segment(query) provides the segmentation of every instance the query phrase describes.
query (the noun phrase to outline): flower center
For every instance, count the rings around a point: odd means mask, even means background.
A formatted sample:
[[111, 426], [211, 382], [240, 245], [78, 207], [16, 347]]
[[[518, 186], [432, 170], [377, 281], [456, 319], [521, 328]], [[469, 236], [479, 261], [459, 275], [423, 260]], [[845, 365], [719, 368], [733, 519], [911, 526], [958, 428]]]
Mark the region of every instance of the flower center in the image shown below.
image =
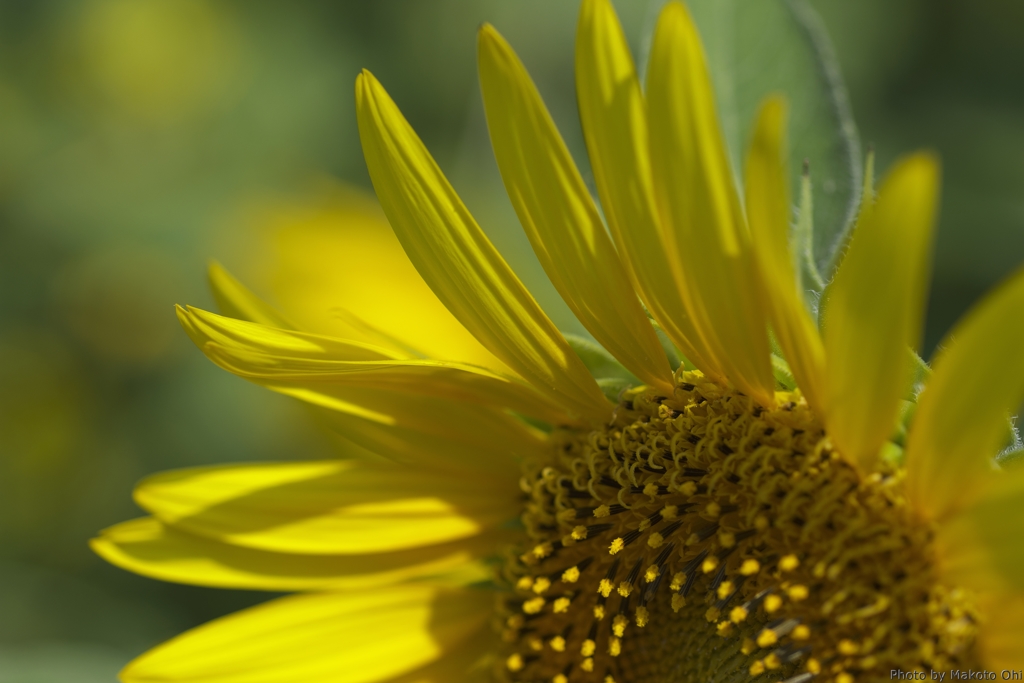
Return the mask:
[[779, 393], [777, 410], [764, 410], [743, 394], [722, 388], [697, 373], [682, 373], [672, 398], [641, 389], [624, 396], [611, 426], [586, 433], [567, 430], [554, 433], [555, 452], [548, 462], [527, 464], [521, 486], [528, 495], [523, 521], [534, 546], [506, 566], [516, 596], [507, 605], [505, 638], [512, 650], [505, 663], [513, 679], [559, 683], [577, 680], [635, 683], [689, 680], [740, 681], [771, 672], [772, 679], [801, 683], [818, 675], [841, 683], [888, 678], [891, 669], [959, 669], [972, 661], [975, 619], [969, 594], [940, 583], [933, 563], [932, 530], [913, 517], [902, 496], [902, 471], [892, 467], [863, 478], [833, 449], [819, 422], [798, 396]]

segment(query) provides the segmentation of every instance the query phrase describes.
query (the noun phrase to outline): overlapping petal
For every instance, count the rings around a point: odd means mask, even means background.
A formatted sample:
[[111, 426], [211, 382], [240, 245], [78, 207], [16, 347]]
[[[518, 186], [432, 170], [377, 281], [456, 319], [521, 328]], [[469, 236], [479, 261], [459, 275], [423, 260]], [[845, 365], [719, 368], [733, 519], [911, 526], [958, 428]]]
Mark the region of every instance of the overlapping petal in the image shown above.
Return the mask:
[[941, 519], [967, 504], [992, 475], [992, 457], [1006, 444], [1008, 416], [1024, 399], [1024, 271], [1020, 271], [980, 303], [949, 333], [934, 363], [934, 370], [920, 398], [906, 446], [907, 494], [912, 504], [929, 518]]
[[824, 415], [824, 386], [825, 358], [821, 337], [803, 302], [803, 294], [798, 290], [794, 255], [789, 243], [790, 210], [785, 141], [786, 109], [782, 97], [772, 97], [762, 105], [756, 124], [746, 169], [746, 206], [755, 256], [767, 297], [769, 318], [772, 328], [799, 387], [809, 403], [820, 415]]
[[662, 228], [655, 209], [646, 106], [626, 39], [613, 7], [608, 0], [583, 0], [577, 32], [576, 55], [576, 79], [579, 110], [590, 159], [605, 216], [631, 282], [651, 313], [675, 344], [689, 360], [709, 374], [721, 378], [721, 373], [688, 315], [676, 284], [666, 252]]
[[672, 373], [664, 352], [604, 228], [603, 222], [570, 154], [527, 71], [509, 44], [487, 23], [478, 32], [478, 57], [481, 86], [492, 145], [509, 197], [545, 271], [569, 307], [603, 347], [643, 381], [666, 392], [672, 389]]
[[361, 555], [318, 555], [270, 552], [235, 545], [188, 533], [148, 517], [124, 522], [104, 530], [90, 542], [91, 549], [110, 563], [132, 572], [164, 581], [223, 588], [272, 591], [357, 590], [397, 584], [411, 580], [428, 581], [435, 585], [463, 585], [490, 579], [489, 570], [475, 560], [492, 551], [500, 539], [495, 534], [487, 534], [468, 540], [392, 552]]
[[927, 153], [917, 153], [898, 161], [883, 184], [876, 205], [863, 207], [853, 238], [834, 280], [826, 292], [824, 323], [827, 381], [828, 433], [841, 452], [864, 471], [871, 469], [885, 440], [894, 432], [899, 405], [910, 382], [911, 357], [907, 349], [916, 349], [921, 335], [939, 187], [938, 159]]
[[[493, 597], [484, 591], [455, 590], [415, 585], [354, 592], [305, 594], [283, 598], [208, 623], [169, 641], [135, 660], [120, 674], [124, 683], [305, 683], [370, 683], [386, 681], [415, 671], [472, 644], [490, 616]], [[435, 675], [423, 677], [424, 683], [443, 680]]]
[[421, 470], [405, 466], [349, 460], [208, 467], [164, 472], [143, 480], [135, 490], [135, 501], [160, 521], [197, 535], [258, 550], [307, 554], [346, 555], [389, 552], [470, 538], [515, 518], [519, 511], [515, 482], [505, 482], [505, 487], [481, 479], [470, 486], [448, 474]]
[[400, 241], [420, 274], [446, 307], [482, 344], [538, 390], [576, 414], [601, 421], [610, 414], [611, 407], [577, 356], [483, 233], [406, 120], [376, 79], [365, 70], [357, 80], [356, 91], [360, 135], [369, 172], [383, 207]]
[[771, 368], [766, 319], [757, 282], [746, 220], [737, 193], [715, 108], [713, 91], [698, 31], [685, 7], [680, 2], [669, 2], [660, 15], [652, 48], [647, 92], [654, 193], [660, 217], [665, 226], [666, 246], [688, 312], [716, 369], [741, 390], [767, 406], [774, 402], [774, 379]]
[[380, 388], [509, 409], [558, 423], [570, 420], [565, 413], [532, 387], [516, 377], [502, 376], [484, 368], [454, 362], [401, 358], [383, 348], [357, 342], [277, 329], [228, 318], [192, 308], [178, 309], [179, 319], [194, 341], [212, 361], [231, 372], [273, 389], [330, 408], [347, 387]]

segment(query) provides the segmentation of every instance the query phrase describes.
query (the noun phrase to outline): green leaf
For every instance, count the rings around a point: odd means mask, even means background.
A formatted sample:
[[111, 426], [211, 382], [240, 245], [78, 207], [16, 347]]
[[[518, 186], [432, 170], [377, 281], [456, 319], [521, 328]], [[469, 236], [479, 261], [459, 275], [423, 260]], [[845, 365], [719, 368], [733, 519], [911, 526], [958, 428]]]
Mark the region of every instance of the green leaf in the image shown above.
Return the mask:
[[[790, 170], [794, 204], [799, 190], [803, 160], [808, 159], [813, 190], [813, 260], [826, 282], [830, 278], [859, 205], [863, 172], [860, 145], [845, 89], [829, 39], [818, 16], [805, 0], [688, 0], [687, 4], [701, 32], [716, 91], [719, 113], [739, 184], [754, 118], [762, 99], [770, 93], [781, 92], [788, 98], [790, 109]], [[653, 0], [650, 15], [655, 18], [663, 1]], [[812, 277], [803, 284], [821, 291]]]

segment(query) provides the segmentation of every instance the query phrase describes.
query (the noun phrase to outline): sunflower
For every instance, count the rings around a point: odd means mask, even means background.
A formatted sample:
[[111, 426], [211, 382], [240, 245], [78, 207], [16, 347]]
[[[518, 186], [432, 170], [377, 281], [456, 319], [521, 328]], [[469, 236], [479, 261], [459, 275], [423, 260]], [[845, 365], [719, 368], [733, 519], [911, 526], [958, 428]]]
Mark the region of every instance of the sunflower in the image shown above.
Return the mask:
[[[424, 682], [491, 678], [528, 681], [836, 681], [908, 678], [927, 672], [1015, 671], [1024, 665], [1023, 476], [994, 463], [1014, 433], [1006, 416], [1024, 395], [1024, 272], [1013, 276], [958, 323], [929, 368], [917, 359], [939, 185], [938, 162], [926, 152], [898, 160], [875, 195], [869, 176], [856, 227], [814, 317], [809, 311], [790, 247], [784, 101], [768, 98], [755, 123], [740, 194], [727, 158], [700, 39], [684, 5], [666, 4], [657, 24], [644, 96], [620, 25], [608, 0], [583, 1], [576, 53], [578, 100], [603, 218], [523, 66], [499, 33], [485, 24], [478, 35], [480, 78], [495, 157], [512, 203], [550, 280], [599, 345], [563, 337], [485, 236], [385, 90], [368, 71], [356, 80], [358, 123], [365, 157], [380, 204], [408, 259], [361, 264], [378, 281], [414, 268], [417, 274], [385, 307], [343, 311], [346, 337], [303, 331], [218, 266], [210, 269], [214, 292], [227, 317], [188, 307], [177, 312], [188, 334], [213, 362], [242, 377], [313, 405], [364, 457], [325, 461], [198, 468], [155, 475], [139, 484], [135, 499], [151, 516], [106, 529], [92, 544], [104, 558], [132, 571], [170, 581], [297, 593], [196, 628], [141, 656], [122, 672], [124, 682]], [[338, 294], [342, 308], [364, 294]]]

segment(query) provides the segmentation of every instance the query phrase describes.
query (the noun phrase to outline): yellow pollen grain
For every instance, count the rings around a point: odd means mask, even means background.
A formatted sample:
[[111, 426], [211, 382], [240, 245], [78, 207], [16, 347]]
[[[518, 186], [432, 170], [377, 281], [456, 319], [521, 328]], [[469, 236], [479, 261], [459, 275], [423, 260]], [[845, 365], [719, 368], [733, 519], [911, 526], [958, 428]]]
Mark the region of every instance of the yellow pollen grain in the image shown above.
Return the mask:
[[778, 642], [778, 635], [773, 629], [763, 629], [757, 637], [756, 641], [758, 646], [762, 648], [770, 647]]
[[558, 674], [552, 678], [552, 683], [568, 683], [568, 678], [563, 674]]
[[692, 481], [688, 481], [678, 487], [680, 492], [687, 496], [692, 496], [696, 493], [698, 488], [696, 483]]
[[765, 531], [769, 526], [769, 519], [764, 515], [758, 515], [754, 521], [755, 529], [761, 532]]
[[538, 652], [543, 650], [543, 641], [539, 638], [533, 637], [528, 640], [528, 645], [531, 650]]
[[805, 667], [808, 672], [814, 674], [820, 673], [821, 669], [821, 665], [819, 661], [814, 658], [810, 658], [807, 662]]
[[576, 565], [565, 570], [561, 576], [561, 580], [566, 583], [575, 583], [579, 580], [580, 576], [580, 571]]
[[638, 527], [638, 531], [642, 532], [648, 529], [651, 525], [650, 519], [644, 519], [640, 521]]
[[721, 614], [721, 611], [718, 607], [712, 606], [705, 613], [705, 619], [709, 622], [713, 622], [717, 621]]
[[618, 594], [623, 597], [628, 597], [632, 590], [632, 584], [626, 581], [621, 581], [617, 589]]
[[603, 682], [604, 683], [616, 683], [615, 679], [609, 674], [605, 678]]
[[658, 495], [658, 486], [654, 482], [646, 484], [643, 490], [643, 493], [653, 498]]
[[524, 664], [522, 656], [517, 653], [510, 656], [506, 661], [506, 666], [510, 671], [515, 672], [522, 670]]
[[837, 675], [835, 679], [835, 683], [853, 683], [854, 679], [852, 675], [846, 672], [842, 672]]
[[621, 551], [625, 547], [625, 543], [622, 537], [616, 537], [612, 542], [609, 547], [609, 554], [614, 555]]
[[716, 629], [719, 636], [726, 637], [732, 633], [734, 625], [731, 621], [721, 621], [716, 625]]
[[708, 574], [714, 571], [718, 567], [719, 563], [718, 557], [711, 556], [706, 558], [703, 562], [701, 566], [703, 573]]
[[671, 606], [674, 612], [678, 612], [682, 607], [686, 605], [686, 600], [684, 596], [679, 593], [673, 593], [671, 600]]
[[794, 554], [790, 554], [783, 557], [779, 562], [779, 570], [786, 572], [791, 571], [797, 568], [800, 563], [799, 558]]
[[734, 588], [734, 584], [730, 581], [722, 581], [717, 590], [717, 594], [719, 599], [724, 599], [732, 593]]
[[751, 576], [757, 574], [760, 570], [760, 564], [758, 560], [751, 558], [747, 558], [742, 564], [739, 570], [739, 573], [744, 576]]
[[644, 575], [644, 579], [646, 583], [651, 583], [657, 579], [660, 573], [660, 568], [656, 565], [651, 565], [646, 571]]
[[529, 600], [524, 603], [522, 609], [525, 614], [536, 614], [541, 611], [546, 603], [545, 599], [542, 597], [537, 597]]
[[516, 588], [519, 590], [526, 591], [532, 587], [533, 583], [533, 578], [529, 576], [524, 576], [519, 579], [516, 584]]
[[716, 518], [720, 516], [721, 512], [721, 506], [716, 502], [711, 502], [705, 507], [705, 512], [708, 516], [712, 518]]
[[765, 611], [770, 614], [779, 610], [782, 605], [782, 598], [775, 594], [771, 594], [765, 599], [764, 604]]
[[719, 535], [719, 541], [720, 545], [724, 548], [730, 548], [734, 546], [736, 542], [735, 534], [728, 532], [720, 532]]
[[564, 546], [568, 547], [574, 545], [577, 541], [573, 538], [571, 534], [570, 535], [566, 535], [562, 537], [561, 541]]
[[629, 623], [628, 619], [623, 615], [619, 614], [613, 619], [612, 630], [615, 636], [620, 638], [623, 637], [626, 627]]
[[550, 555], [552, 551], [552, 547], [550, 543], [543, 543], [534, 547], [532, 553], [537, 559], [542, 559]]
[[605, 578], [600, 580], [597, 591], [604, 597], [608, 598], [614, 588], [613, 583], [609, 579]]
[[550, 588], [551, 584], [551, 580], [543, 576], [537, 578], [534, 583], [533, 587], [533, 591], [538, 594], [542, 594]]
[[549, 645], [551, 649], [557, 652], [564, 652], [566, 647], [566, 642], [564, 636], [555, 636], [549, 641]]
[[735, 623], [739, 624], [746, 620], [749, 615], [749, 613], [747, 609], [741, 606], [736, 606], [730, 612], [730, 620]]
[[635, 622], [638, 627], [642, 628], [646, 627], [649, 622], [649, 613], [645, 606], [638, 606], [636, 609], [635, 618]]
[[604, 605], [596, 605], [593, 609], [593, 613], [595, 620], [599, 621], [603, 620], [606, 615], [606, 613]]
[[765, 672], [765, 666], [762, 660], [758, 660], [750, 665], [749, 670], [749, 674], [752, 676], [758, 676]]
[[675, 505], [667, 505], [661, 510], [661, 514], [664, 519], [670, 521], [676, 519], [678, 515], [678, 507]]
[[843, 639], [838, 643], [837, 648], [840, 653], [844, 655], [854, 655], [858, 653], [859, 649], [858, 645], [850, 639]]
[[681, 572], [676, 572], [673, 576], [670, 586], [670, 591], [676, 592], [680, 590], [684, 584], [686, 579], [686, 575]]
[[661, 546], [664, 542], [664, 537], [658, 532], [652, 532], [647, 541], [648, 545], [652, 548], [657, 548]]
[[787, 589], [787, 594], [789, 598], [795, 602], [798, 602], [806, 599], [809, 595], [809, 590], [806, 586], [798, 584]]
[[790, 635], [792, 639], [797, 640], [805, 640], [809, 639], [811, 633], [810, 629], [807, 625], [801, 624], [794, 628]]
[[587, 538], [587, 530], [586, 526], [582, 525], [578, 525], [573, 528], [571, 533], [571, 537], [575, 540], [583, 540]]
[[606, 517], [610, 515], [610, 507], [607, 505], [601, 505], [594, 509], [593, 514], [593, 518], [601, 518]]
[[741, 654], [748, 655], [754, 652], [756, 648], [756, 643], [752, 639], [748, 638], [744, 638], [741, 645]]
[[580, 654], [584, 657], [592, 657], [596, 651], [596, 643], [594, 640], [587, 638], [589, 639], [584, 640], [581, 646]]
[[594, 667], [594, 663], [593, 658], [588, 657], [582, 661], [580, 667], [582, 671], [588, 672], [592, 672]]
[[553, 604], [553, 613], [564, 613], [568, 611], [571, 602], [569, 598], [566, 597], [562, 597], [555, 600]]
[[782, 664], [781, 659], [774, 652], [765, 657], [764, 662], [767, 669], [774, 670], [780, 668]]
[[621, 652], [621, 640], [616, 637], [610, 637], [608, 645], [608, 654], [613, 657], [617, 657]]

